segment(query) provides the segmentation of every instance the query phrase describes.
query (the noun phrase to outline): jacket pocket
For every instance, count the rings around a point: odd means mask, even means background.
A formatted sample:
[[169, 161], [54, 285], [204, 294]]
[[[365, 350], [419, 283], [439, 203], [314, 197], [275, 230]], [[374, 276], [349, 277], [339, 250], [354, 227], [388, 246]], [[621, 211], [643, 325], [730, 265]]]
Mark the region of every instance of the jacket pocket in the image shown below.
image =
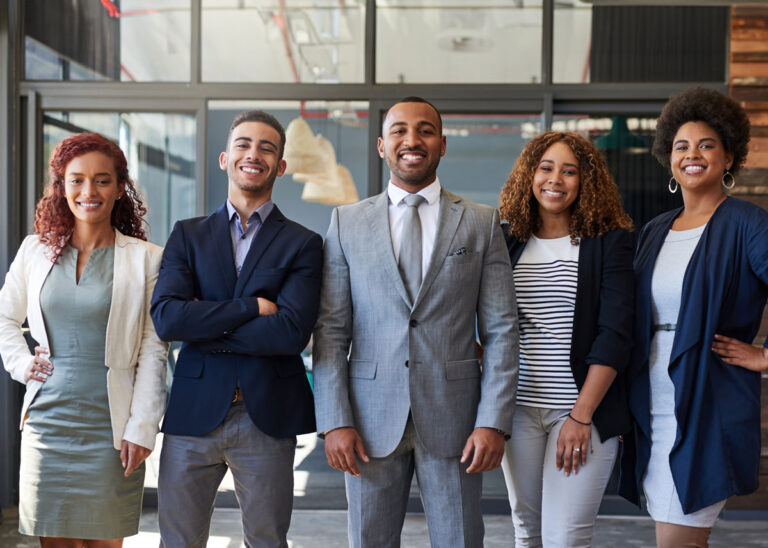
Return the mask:
[[471, 359], [467, 360], [455, 361], [445, 363], [446, 377], [447, 380], [454, 380], [476, 378], [480, 376], [480, 367], [477, 359]]
[[371, 379], [371, 380], [376, 378], [377, 362], [353, 359], [349, 361], [349, 378]]

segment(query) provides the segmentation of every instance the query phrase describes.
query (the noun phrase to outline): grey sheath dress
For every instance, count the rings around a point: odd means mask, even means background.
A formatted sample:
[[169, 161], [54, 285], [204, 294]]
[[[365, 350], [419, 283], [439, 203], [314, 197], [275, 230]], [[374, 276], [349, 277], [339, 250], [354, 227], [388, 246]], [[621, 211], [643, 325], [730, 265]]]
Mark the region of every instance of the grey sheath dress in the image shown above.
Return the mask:
[[25, 535], [94, 539], [110, 539], [131, 536], [138, 532], [143, 490], [144, 464], [125, 479], [119, 451], [114, 448], [107, 392], [107, 368], [105, 364], [105, 339], [111, 301], [115, 246], [93, 250], [78, 284], [76, 280], [77, 249], [68, 246], [50, 272], [39, 296], [49, 340], [53, 373], [46, 381], [30, 406], [22, 434], [20, 480], [19, 531]]

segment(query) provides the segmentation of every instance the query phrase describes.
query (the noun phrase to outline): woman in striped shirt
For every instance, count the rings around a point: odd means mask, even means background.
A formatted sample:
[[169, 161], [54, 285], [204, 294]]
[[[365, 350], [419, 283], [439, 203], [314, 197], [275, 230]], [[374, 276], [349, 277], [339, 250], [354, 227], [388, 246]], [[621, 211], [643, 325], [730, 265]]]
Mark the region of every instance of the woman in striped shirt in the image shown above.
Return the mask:
[[520, 372], [514, 423], [502, 464], [512, 509], [517, 546], [590, 546], [594, 521], [617, 455], [619, 434], [631, 429], [623, 374], [629, 359], [634, 308], [631, 221], [622, 208], [618, 190], [601, 155], [591, 142], [571, 132], [548, 132], [532, 140], [522, 152], [500, 195], [500, 213], [510, 223], [505, 229], [516, 288], [520, 326]]

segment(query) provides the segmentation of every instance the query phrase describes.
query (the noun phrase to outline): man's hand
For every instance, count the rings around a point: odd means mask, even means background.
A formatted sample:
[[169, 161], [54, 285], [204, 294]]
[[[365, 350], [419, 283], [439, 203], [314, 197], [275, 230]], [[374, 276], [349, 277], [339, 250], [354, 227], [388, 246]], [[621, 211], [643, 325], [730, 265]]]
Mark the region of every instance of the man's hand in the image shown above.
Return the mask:
[[471, 464], [466, 471], [468, 473], [477, 473], [491, 470], [499, 466], [504, 452], [504, 435], [493, 428], [477, 427], [469, 437], [463, 450], [460, 463], [464, 463], [468, 461], [470, 454], [474, 453]]
[[267, 299], [258, 296], [257, 300], [259, 309], [259, 315], [263, 316], [276, 314], [278, 310], [277, 305], [273, 302]]
[[124, 476], [127, 477], [140, 466], [143, 461], [151, 454], [151, 450], [139, 445], [126, 440], [122, 440], [120, 455], [122, 465], [125, 470]]
[[342, 427], [327, 432], [325, 436], [325, 450], [327, 459], [330, 466], [341, 471], [349, 473], [354, 476], [360, 476], [360, 471], [357, 465], [355, 454], [363, 461], [367, 463], [370, 460], [365, 451], [362, 440], [354, 427]]

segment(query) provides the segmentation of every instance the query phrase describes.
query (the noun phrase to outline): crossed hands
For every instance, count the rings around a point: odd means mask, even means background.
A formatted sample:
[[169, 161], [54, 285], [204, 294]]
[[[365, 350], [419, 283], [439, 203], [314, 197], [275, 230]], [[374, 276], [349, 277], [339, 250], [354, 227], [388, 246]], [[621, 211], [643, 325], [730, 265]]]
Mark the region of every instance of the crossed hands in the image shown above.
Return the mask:
[[[354, 476], [359, 476], [360, 472], [357, 462], [357, 458], [366, 463], [370, 462], [361, 437], [354, 427], [342, 427], [327, 432], [325, 436], [325, 449], [328, 462], [331, 467], [349, 473]], [[466, 473], [477, 473], [492, 470], [500, 465], [504, 450], [504, 435], [491, 428], [477, 427], [470, 435], [463, 449], [460, 462], [465, 463], [473, 456]]]

